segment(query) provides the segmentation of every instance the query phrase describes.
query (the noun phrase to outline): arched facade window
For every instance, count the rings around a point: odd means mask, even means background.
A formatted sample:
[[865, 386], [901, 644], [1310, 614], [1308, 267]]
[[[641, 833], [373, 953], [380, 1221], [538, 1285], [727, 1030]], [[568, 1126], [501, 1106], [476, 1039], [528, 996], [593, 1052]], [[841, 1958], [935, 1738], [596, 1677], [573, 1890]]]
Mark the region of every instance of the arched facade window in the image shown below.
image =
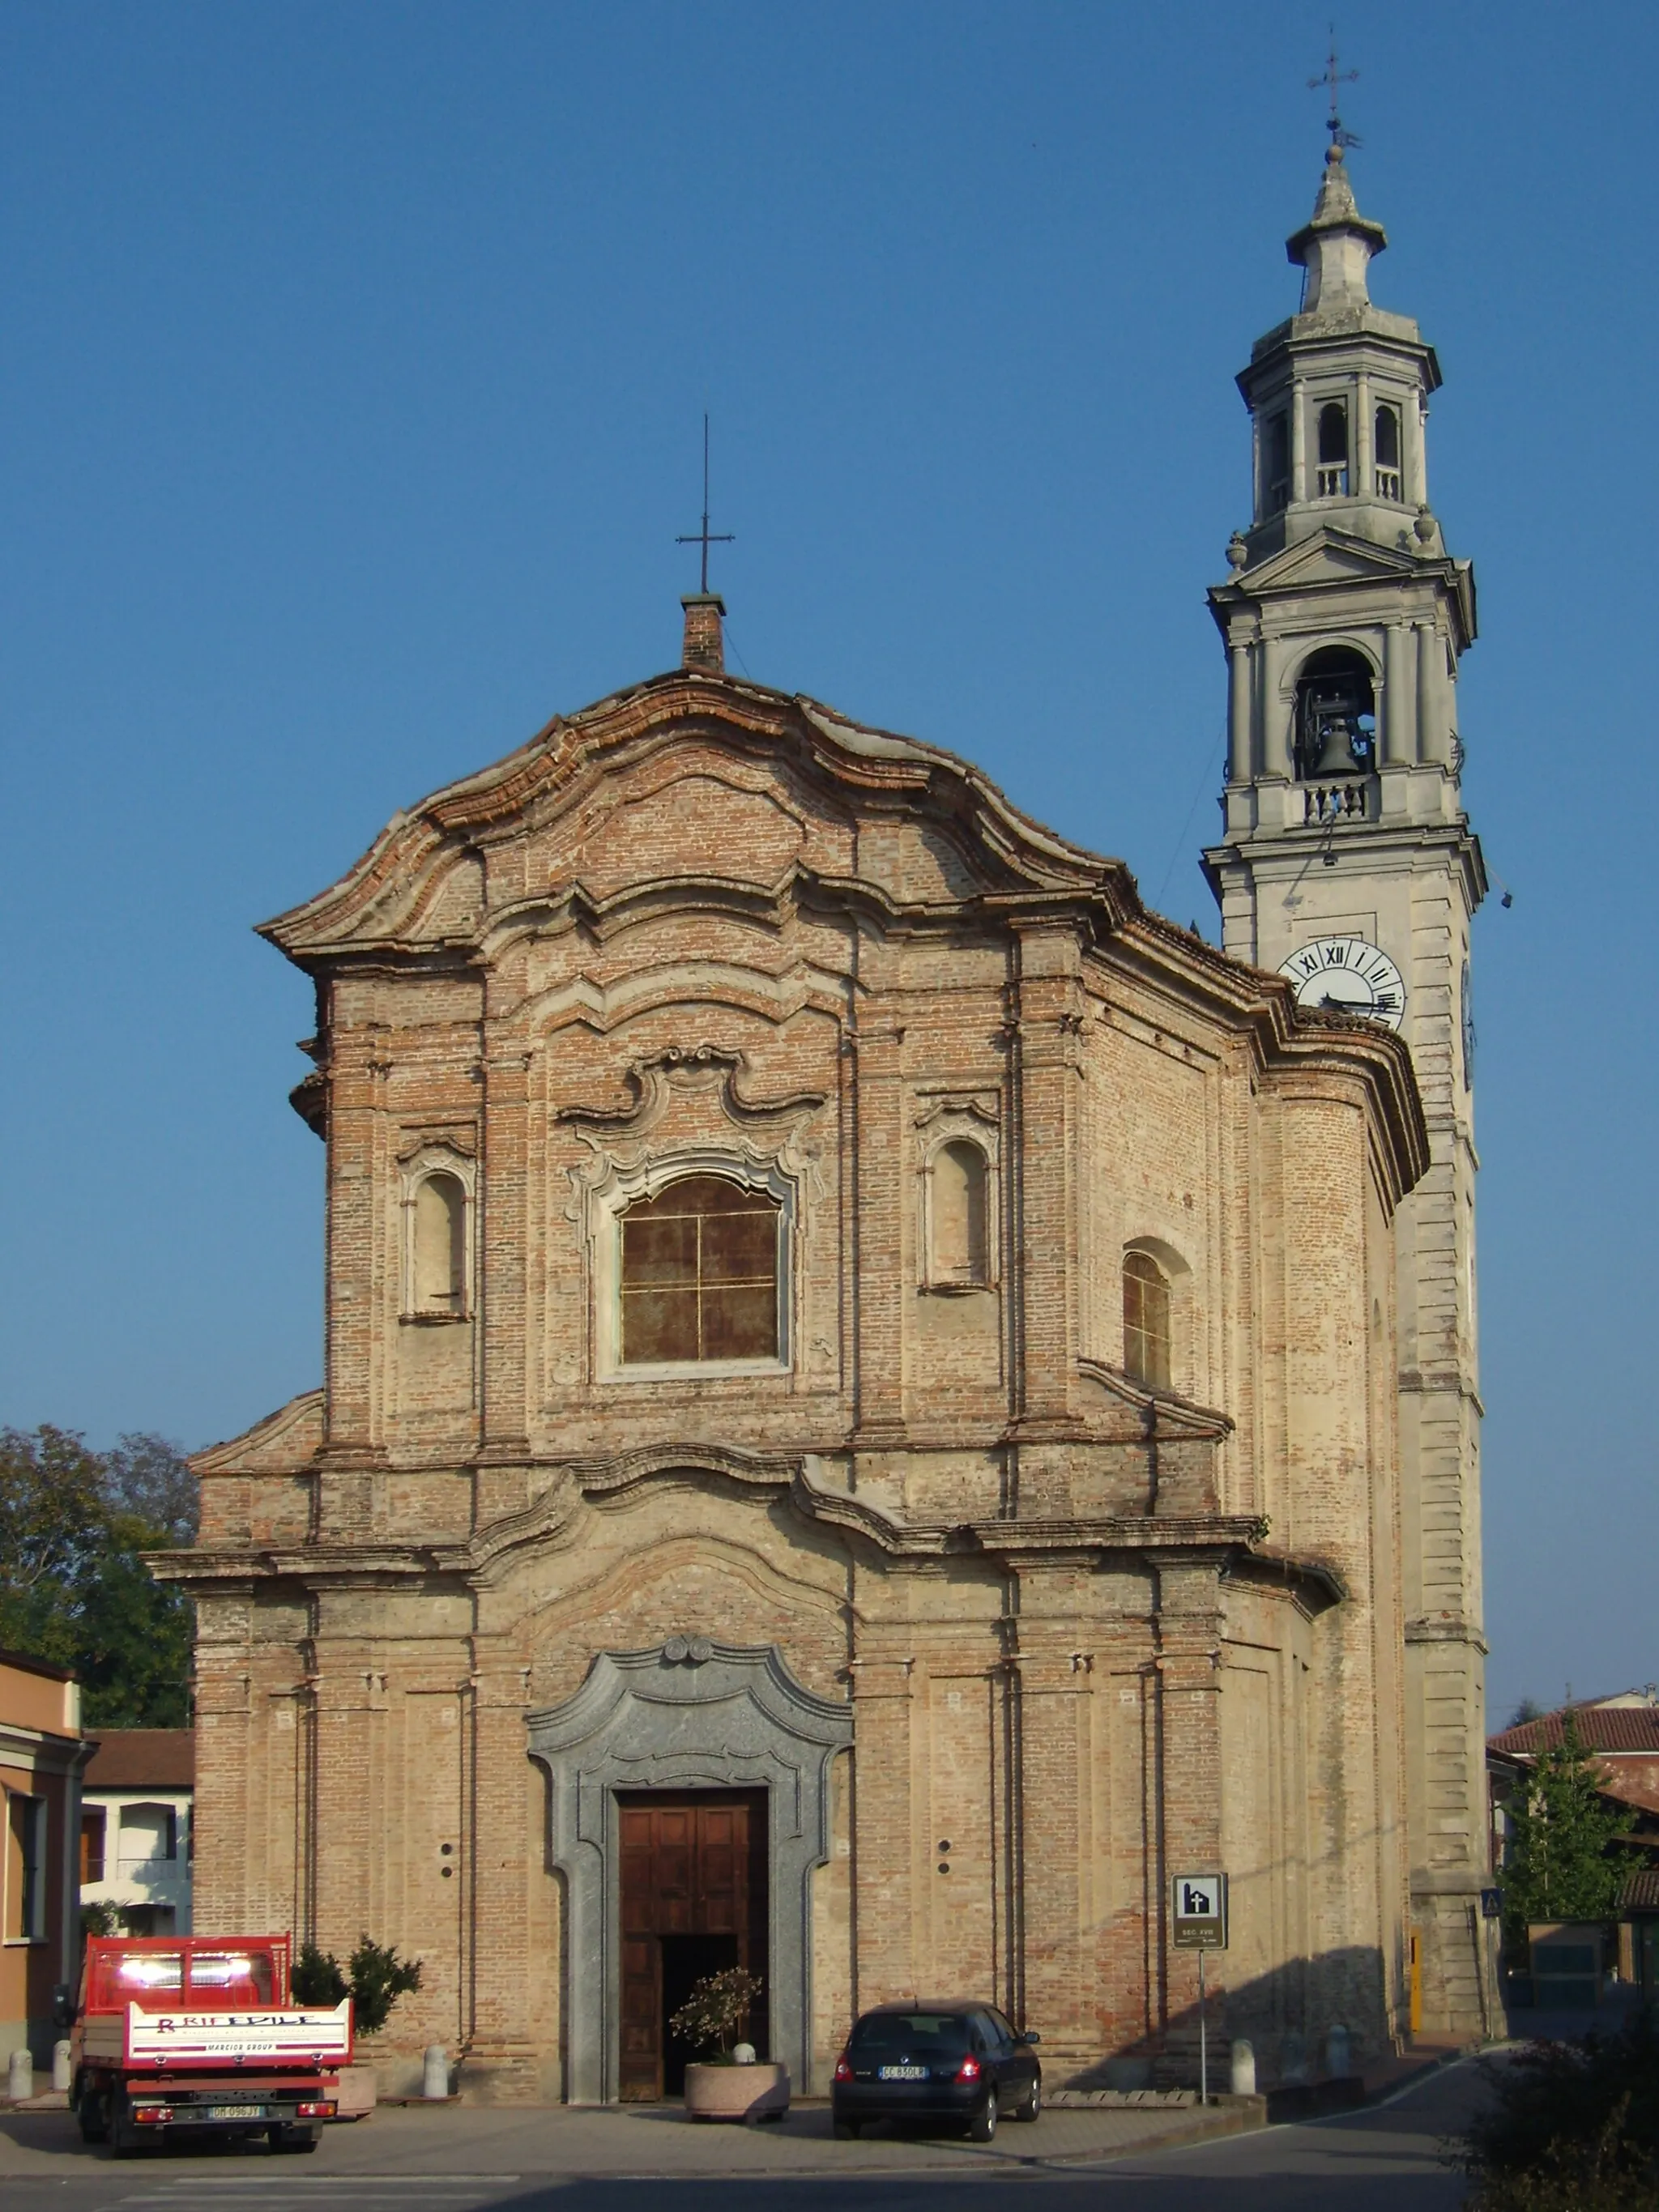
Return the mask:
[[1341, 400], [1329, 400], [1319, 406], [1316, 429], [1317, 464], [1317, 495], [1322, 497], [1346, 495], [1348, 489], [1349, 444], [1346, 406]]
[[777, 1359], [780, 1356], [784, 1208], [776, 1198], [720, 1176], [694, 1173], [628, 1207], [620, 1218], [620, 1360], [623, 1366]]
[[440, 1171], [425, 1176], [415, 1189], [413, 1246], [413, 1304], [417, 1311], [458, 1314], [465, 1310], [466, 1193], [457, 1176]]
[[1363, 656], [1349, 647], [1329, 647], [1313, 653], [1301, 670], [1297, 684], [1293, 744], [1296, 775], [1303, 781], [1369, 773], [1376, 764], [1376, 733], [1373, 673]]
[[1173, 1304], [1170, 1281], [1157, 1261], [1147, 1252], [1132, 1249], [1124, 1255], [1122, 1276], [1125, 1370], [1152, 1389], [1166, 1390], [1172, 1389], [1173, 1344]]
[[928, 1281], [933, 1288], [982, 1288], [991, 1281], [989, 1176], [986, 1154], [978, 1145], [966, 1139], [954, 1139], [939, 1146], [930, 1161], [928, 1201]]
[[1400, 503], [1402, 497], [1401, 416], [1394, 405], [1382, 403], [1376, 409], [1374, 428], [1375, 494], [1378, 498]]

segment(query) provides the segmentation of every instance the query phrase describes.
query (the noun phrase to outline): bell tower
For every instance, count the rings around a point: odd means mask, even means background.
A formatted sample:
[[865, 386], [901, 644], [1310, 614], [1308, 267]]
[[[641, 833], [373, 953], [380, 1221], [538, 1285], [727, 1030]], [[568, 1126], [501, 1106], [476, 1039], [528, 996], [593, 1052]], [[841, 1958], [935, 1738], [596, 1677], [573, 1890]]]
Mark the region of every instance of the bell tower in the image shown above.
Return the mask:
[[1203, 854], [1229, 953], [1290, 977], [1302, 1002], [1367, 1015], [1397, 1029], [1410, 1046], [1431, 1131], [1431, 1168], [1397, 1215], [1399, 1383], [1413, 2008], [1424, 2030], [1483, 2032], [1493, 2014], [1492, 1962], [1479, 1893], [1490, 1879], [1486, 1782], [1474, 1226], [1474, 1041], [1469, 929], [1487, 884], [1480, 846], [1462, 806], [1457, 665], [1477, 634], [1474, 571], [1448, 552], [1428, 498], [1425, 422], [1441, 370], [1413, 320], [1371, 304], [1368, 269], [1387, 237], [1357, 206], [1340, 135], [1334, 131], [1312, 220], [1288, 240], [1289, 258], [1304, 270], [1301, 311], [1260, 338], [1238, 382], [1252, 425], [1252, 521], [1227, 547], [1231, 577], [1208, 593], [1228, 656], [1229, 756], [1220, 841]]

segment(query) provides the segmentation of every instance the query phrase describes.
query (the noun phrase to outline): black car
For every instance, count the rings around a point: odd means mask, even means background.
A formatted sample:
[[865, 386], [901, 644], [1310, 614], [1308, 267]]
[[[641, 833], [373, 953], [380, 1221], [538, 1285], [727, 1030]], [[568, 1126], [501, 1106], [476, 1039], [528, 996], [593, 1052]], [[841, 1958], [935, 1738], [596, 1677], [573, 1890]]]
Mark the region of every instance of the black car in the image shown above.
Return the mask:
[[854, 2138], [865, 2124], [880, 2119], [959, 2124], [975, 2142], [990, 2141], [1000, 2116], [1036, 2122], [1041, 2112], [1042, 2076], [1033, 2048], [1039, 2036], [1017, 2032], [994, 2007], [973, 2000], [894, 2002], [861, 2014], [835, 2069], [831, 2105], [836, 2136]]

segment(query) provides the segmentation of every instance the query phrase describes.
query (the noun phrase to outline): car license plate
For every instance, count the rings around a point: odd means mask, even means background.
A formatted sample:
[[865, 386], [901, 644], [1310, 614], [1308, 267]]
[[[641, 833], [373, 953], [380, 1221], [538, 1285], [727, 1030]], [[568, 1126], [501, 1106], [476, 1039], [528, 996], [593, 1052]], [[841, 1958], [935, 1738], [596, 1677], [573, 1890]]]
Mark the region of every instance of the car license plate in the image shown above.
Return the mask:
[[216, 2121], [240, 2120], [257, 2120], [264, 2118], [264, 2106], [257, 2104], [214, 2106], [209, 2108], [205, 2117]]
[[885, 2065], [878, 2068], [878, 2079], [884, 2081], [925, 2081], [929, 2078], [929, 2070], [926, 2066], [912, 2065]]

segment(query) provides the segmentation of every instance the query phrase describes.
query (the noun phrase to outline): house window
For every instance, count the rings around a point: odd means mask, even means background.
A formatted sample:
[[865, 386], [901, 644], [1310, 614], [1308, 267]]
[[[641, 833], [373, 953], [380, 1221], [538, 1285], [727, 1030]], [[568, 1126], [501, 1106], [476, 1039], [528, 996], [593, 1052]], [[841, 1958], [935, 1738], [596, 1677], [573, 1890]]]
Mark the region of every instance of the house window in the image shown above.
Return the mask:
[[1378, 498], [1398, 503], [1402, 499], [1401, 419], [1397, 409], [1387, 404], [1377, 405], [1375, 415], [1374, 440], [1375, 493]]
[[125, 1806], [118, 1815], [118, 1868], [123, 1874], [157, 1861], [172, 1861], [177, 1855], [176, 1812], [170, 1807], [153, 1802]]
[[966, 1139], [954, 1139], [940, 1146], [929, 1166], [929, 1281], [932, 1287], [983, 1287], [990, 1282], [989, 1182], [986, 1157], [980, 1146]]
[[1124, 1366], [1129, 1374], [1152, 1389], [1169, 1390], [1171, 1387], [1172, 1308], [1170, 1283], [1158, 1262], [1147, 1253], [1132, 1250], [1125, 1255], [1122, 1273], [1124, 1332]]
[[39, 1941], [46, 1936], [46, 1881], [47, 1806], [45, 1799], [11, 1792], [7, 1798], [5, 1911], [5, 1938], [14, 1941]]
[[422, 1312], [460, 1314], [465, 1304], [465, 1192], [459, 1180], [451, 1173], [441, 1172], [426, 1176], [417, 1186], [415, 1196], [413, 1237], [413, 1285], [415, 1310]]
[[1320, 406], [1317, 419], [1317, 495], [1322, 497], [1346, 495], [1348, 489], [1348, 442], [1346, 407], [1343, 402], [1334, 399]]
[[780, 1354], [780, 1263], [783, 1208], [775, 1198], [717, 1175], [692, 1175], [670, 1184], [658, 1196], [632, 1205], [621, 1218], [621, 1358], [623, 1365], [775, 1359]]
[[83, 1810], [81, 1832], [80, 1881], [82, 1886], [100, 1883], [105, 1880], [106, 1814], [102, 1808]]

